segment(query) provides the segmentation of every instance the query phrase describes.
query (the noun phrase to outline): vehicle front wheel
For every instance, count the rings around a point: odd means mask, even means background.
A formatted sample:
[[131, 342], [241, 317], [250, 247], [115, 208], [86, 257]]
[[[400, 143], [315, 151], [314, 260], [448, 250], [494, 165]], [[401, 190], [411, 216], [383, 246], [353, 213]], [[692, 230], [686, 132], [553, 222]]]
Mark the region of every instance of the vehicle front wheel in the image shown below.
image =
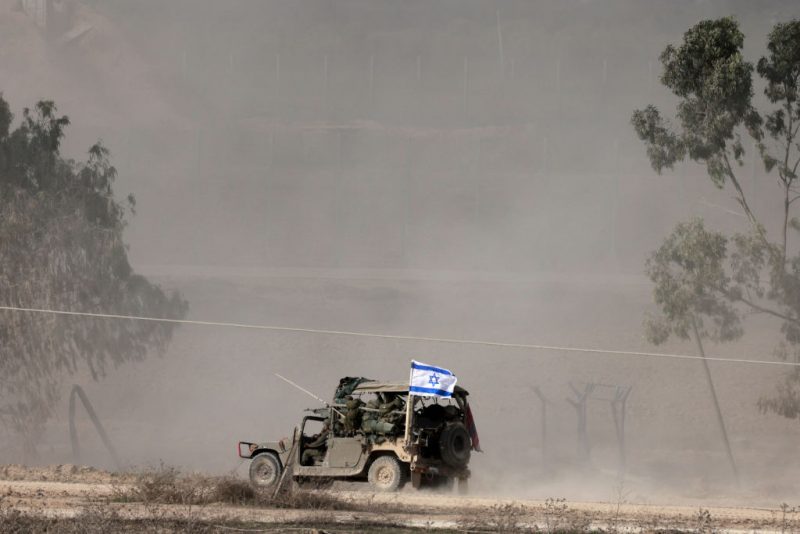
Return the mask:
[[277, 456], [271, 452], [263, 452], [254, 456], [250, 465], [249, 474], [250, 480], [252, 485], [258, 488], [274, 488], [279, 481], [282, 470], [280, 462]]
[[403, 471], [399, 461], [393, 456], [382, 456], [373, 461], [368, 472], [368, 481], [376, 491], [387, 492], [393, 492], [398, 490], [403, 481]]

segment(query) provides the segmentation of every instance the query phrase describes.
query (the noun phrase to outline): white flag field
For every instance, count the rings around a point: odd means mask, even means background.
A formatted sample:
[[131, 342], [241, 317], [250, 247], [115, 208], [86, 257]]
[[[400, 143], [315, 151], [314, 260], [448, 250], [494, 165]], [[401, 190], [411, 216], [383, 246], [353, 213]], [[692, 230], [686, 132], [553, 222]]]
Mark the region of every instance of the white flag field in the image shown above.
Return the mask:
[[451, 397], [453, 393], [457, 380], [455, 375], [449, 370], [431, 365], [412, 360], [411, 365], [409, 391], [410, 395], [425, 396]]

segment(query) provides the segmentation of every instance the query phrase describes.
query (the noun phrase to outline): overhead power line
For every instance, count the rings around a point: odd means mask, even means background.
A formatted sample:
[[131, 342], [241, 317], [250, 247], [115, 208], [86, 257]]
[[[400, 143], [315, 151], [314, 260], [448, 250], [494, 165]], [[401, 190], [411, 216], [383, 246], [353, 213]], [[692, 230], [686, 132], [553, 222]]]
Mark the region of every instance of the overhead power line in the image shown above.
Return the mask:
[[550, 345], [432, 337], [320, 329], [228, 322], [148, 317], [115, 314], [82, 312], [8, 306], [0, 306], [0, 311], [6, 311], [108, 319], [156, 322], [179, 324], [261, 330], [268, 331], [356, 337], [437, 343], [470, 345], [548, 351], [569, 352], [583, 354], [603, 354], [633, 357], [712, 361], [745, 364], [800, 367], [800, 362], [778, 361], [701, 356], [683, 354], [617, 350], [581, 347], [574, 347]]

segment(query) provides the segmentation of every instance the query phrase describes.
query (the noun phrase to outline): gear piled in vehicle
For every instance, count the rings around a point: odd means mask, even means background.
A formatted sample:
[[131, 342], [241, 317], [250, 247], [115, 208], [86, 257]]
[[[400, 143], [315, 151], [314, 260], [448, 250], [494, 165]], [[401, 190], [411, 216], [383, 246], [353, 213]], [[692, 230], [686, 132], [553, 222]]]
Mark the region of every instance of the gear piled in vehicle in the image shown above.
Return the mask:
[[312, 410], [313, 414], [304, 417], [290, 440], [286, 438], [277, 442], [239, 442], [239, 456], [251, 459], [250, 478], [253, 485], [274, 489], [282, 478], [283, 471], [289, 468], [293, 479], [307, 483], [314, 480], [321, 482], [342, 479], [368, 481], [376, 491], [395, 491], [410, 480], [415, 488], [425, 485], [448, 488], [458, 479], [460, 489], [465, 490], [470, 473], [468, 467], [472, 450], [479, 450], [476, 431], [465, 389], [456, 385], [451, 398], [409, 396], [409, 385], [403, 382], [380, 382], [361, 377], [344, 377], [339, 382], [330, 405]]

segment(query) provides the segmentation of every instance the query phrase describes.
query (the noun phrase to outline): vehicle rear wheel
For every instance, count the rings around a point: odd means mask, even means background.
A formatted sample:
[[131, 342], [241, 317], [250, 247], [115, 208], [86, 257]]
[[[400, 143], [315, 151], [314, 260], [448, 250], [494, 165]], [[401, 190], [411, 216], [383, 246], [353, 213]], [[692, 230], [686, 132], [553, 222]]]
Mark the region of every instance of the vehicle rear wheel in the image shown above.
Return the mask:
[[445, 427], [441, 434], [439, 442], [442, 460], [447, 464], [453, 467], [462, 467], [467, 465], [470, 459], [472, 446], [470, 436], [465, 426], [461, 422], [449, 424]]
[[282, 470], [280, 462], [277, 456], [271, 452], [263, 452], [254, 456], [251, 462], [249, 472], [250, 481], [252, 485], [258, 488], [273, 488], [278, 482], [280, 478]]
[[372, 462], [368, 472], [368, 481], [376, 491], [387, 492], [393, 492], [398, 490], [403, 481], [403, 471], [399, 461], [393, 456], [381, 456]]

